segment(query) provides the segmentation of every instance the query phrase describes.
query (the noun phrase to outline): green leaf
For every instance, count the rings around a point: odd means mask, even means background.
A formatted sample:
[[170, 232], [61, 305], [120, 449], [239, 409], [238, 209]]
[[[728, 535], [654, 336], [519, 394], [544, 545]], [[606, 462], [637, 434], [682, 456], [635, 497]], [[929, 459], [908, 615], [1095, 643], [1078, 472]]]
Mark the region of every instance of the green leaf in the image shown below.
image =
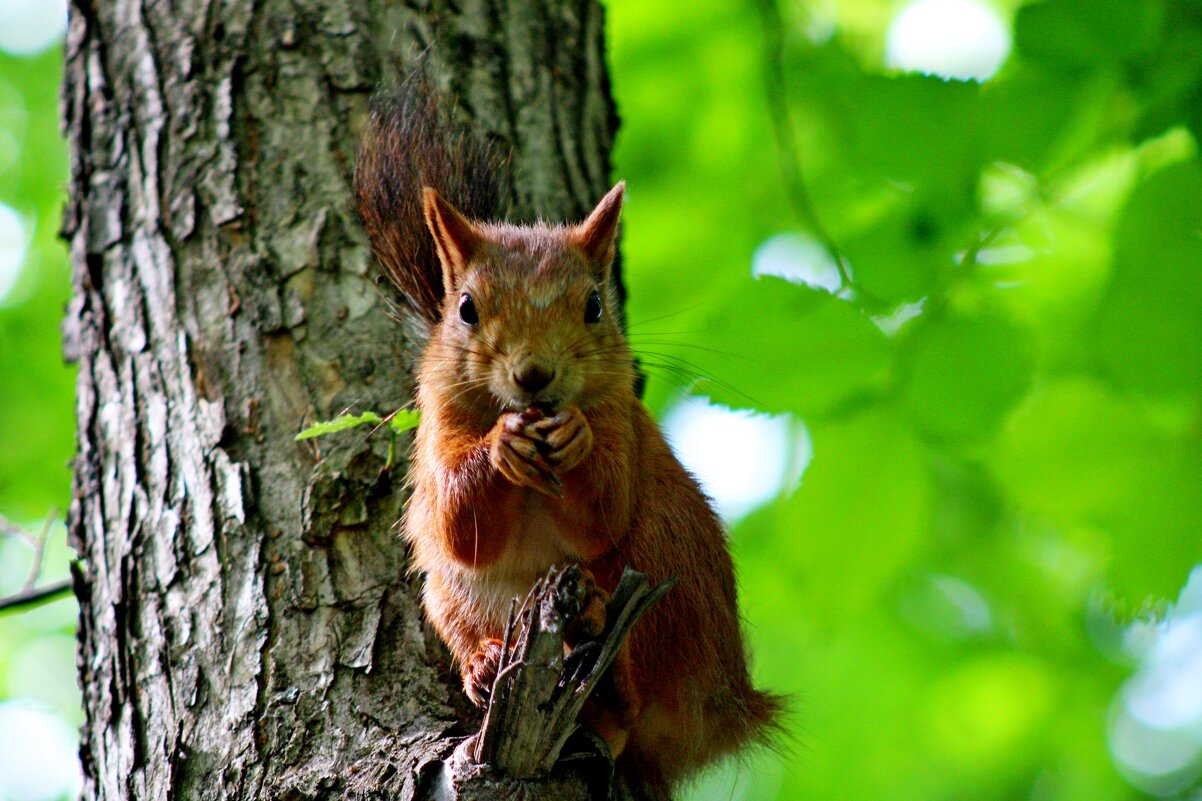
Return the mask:
[[1068, 526], [1101, 519], [1135, 498], [1140, 476], [1155, 469], [1162, 449], [1169, 443], [1136, 405], [1115, 395], [1098, 383], [1080, 379], [1060, 379], [1041, 391], [1008, 419], [992, 458], [992, 465], [1001, 482], [1014, 499], [1030, 511]]
[[1197, 47], [1202, 35], [1202, 15], [1195, 11], [1189, 13], [1179, 8], [1155, 52], [1141, 63], [1140, 82], [1140, 101], [1143, 108], [1143, 118], [1134, 134], [1138, 140], [1158, 135], [1178, 124], [1186, 124], [1198, 140], [1202, 113], [1198, 99], [1202, 81], [1202, 48]]
[[1030, 381], [1031, 359], [1025, 330], [999, 316], [992, 315], [980, 317], [957, 317], [918, 321], [903, 345], [902, 363], [905, 375], [902, 393], [903, 403], [921, 430], [938, 439], [956, 440], [977, 438], [989, 434], [998, 426], [1006, 412], [1022, 397]]
[[1051, 0], [1045, 2], [1027, 5], [1020, 9], [1015, 21], [1016, 48], [1025, 55], [1078, 66], [1093, 65], [1128, 59], [1146, 51], [1156, 42], [1163, 19], [1163, 9], [1161, 3], [1144, 0], [1121, 0], [1117, 2], [1099, 2], [1095, 0]]
[[1102, 137], [1110, 134], [1114, 111], [1112, 105], [1118, 82], [1115, 77], [1104, 73], [1062, 74], [1043, 65], [1018, 63], [1010, 71], [1007, 80], [988, 87], [983, 96], [982, 133], [989, 158], [1016, 165], [1035, 175], [1046, 175], [1062, 167], [1076, 167]]
[[[976, 82], [951, 81], [932, 76], [907, 74], [891, 77], [871, 76], [858, 87], [855, 107], [848, 109], [852, 148], [861, 166], [874, 167], [885, 180], [903, 184], [911, 191], [931, 197], [957, 197], [970, 203], [978, 172], [982, 165], [977, 126], [980, 88]], [[957, 135], [947, 135], [954, 129]]]
[[874, 76], [856, 82], [840, 111], [844, 119], [846, 171], [863, 184], [861, 202], [834, 220], [834, 232], [851, 263], [857, 286], [873, 299], [890, 306], [917, 300], [933, 291], [941, 275], [954, 268], [953, 254], [964, 247], [972, 232], [963, 228], [976, 209], [976, 190], [983, 161], [980, 90], [978, 84], [910, 74], [890, 77]]
[[704, 347], [706, 375], [693, 389], [696, 394], [706, 395], [716, 402], [736, 408], [752, 408], [772, 412], [790, 412], [802, 415], [822, 415], [860, 394], [871, 392], [880, 385], [889, 356], [889, 342], [881, 331], [852, 305], [825, 292], [773, 277], [743, 282], [738, 290], [723, 298], [698, 341]]
[[936, 287], [941, 277], [955, 268], [953, 253], [968, 237], [958, 237], [955, 225], [947, 214], [935, 207], [921, 205], [908, 192], [895, 188], [890, 190], [890, 208], [859, 233], [845, 238], [840, 243], [843, 251], [850, 261], [856, 287], [888, 309], [902, 303], [917, 301], [931, 293]]
[[1195, 439], [1187, 438], [1172, 443], [1162, 452], [1153, 469], [1139, 476], [1135, 485], [1138, 492], [1130, 504], [1117, 511], [1109, 522], [1111, 534], [1111, 558], [1108, 565], [1108, 576], [1111, 586], [1130, 607], [1137, 609], [1148, 604], [1176, 598], [1194, 565], [1202, 562], [1202, 457]]
[[[884, 405], [862, 414], [812, 426], [813, 458], [794, 497], [747, 517], [732, 533], [740, 553], [747, 561], [772, 571], [796, 595], [797, 603], [812, 604], [811, 623], [853, 619], [863, 614], [920, 551], [930, 523], [931, 481], [923, 447], [899, 413]], [[796, 621], [797, 609], [784, 605], [777, 610], [778, 616]]]
[[791, 66], [796, 72], [797, 97], [794, 104], [802, 117], [798, 132], [813, 140], [800, 145], [806, 181], [818, 215], [850, 261], [862, 302], [877, 304], [881, 312], [930, 294], [942, 274], [954, 268], [953, 255], [975, 236], [975, 228], [965, 229], [976, 210], [976, 190], [985, 158], [980, 85], [918, 74], [869, 75], [837, 38], [805, 51], [807, 57]]
[[1125, 600], [1137, 605], [1147, 597], [1169, 598], [1180, 590], [1192, 566], [1202, 560], [1202, 537], [1197, 536], [1202, 515], [1202, 461], [1187, 423], [1166, 423], [1141, 404], [1117, 395], [1098, 382], [1065, 378], [1050, 385], [1009, 419], [990, 462], [998, 481], [1018, 504], [1038, 519], [1050, 521], [1065, 531], [1087, 531], [1102, 539], [1102, 550], [1110, 552], [1109, 581]]
[[[378, 425], [387, 422], [375, 412], [368, 411], [358, 415], [343, 414], [332, 420], [320, 422], [305, 429], [294, 437], [294, 441], [299, 441], [355, 428], [367, 424]], [[402, 410], [397, 412], [387, 421], [395, 432], [400, 432], [416, 427], [420, 413], [406, 410]]]
[[1135, 188], [1116, 231], [1112, 281], [1091, 325], [1088, 340], [1094, 362], [1104, 374], [1119, 385], [1148, 394], [1196, 396], [1202, 386], [1202, 168], [1196, 159], [1164, 168]]
[[403, 409], [393, 413], [389, 419], [389, 423], [390, 427], [394, 433], [401, 433], [416, 428], [420, 422], [421, 416], [420, 411]]

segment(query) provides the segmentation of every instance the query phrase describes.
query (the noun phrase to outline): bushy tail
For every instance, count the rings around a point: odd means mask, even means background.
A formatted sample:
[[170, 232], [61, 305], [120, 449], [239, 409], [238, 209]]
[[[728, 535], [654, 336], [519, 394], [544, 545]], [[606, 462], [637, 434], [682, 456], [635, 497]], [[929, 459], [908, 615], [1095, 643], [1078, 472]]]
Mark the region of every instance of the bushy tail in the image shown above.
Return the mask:
[[509, 159], [502, 149], [468, 126], [454, 121], [452, 105], [434, 89], [420, 71], [396, 87], [381, 91], [373, 101], [373, 111], [356, 160], [354, 183], [358, 212], [383, 271], [412, 312], [431, 325], [439, 319], [443, 296], [442, 275], [432, 239], [423, 220], [422, 188], [429, 185], [470, 218], [488, 220], [505, 217], [510, 198]]
[[789, 696], [756, 690], [752, 690], [746, 701], [747, 707], [746, 719], [752, 742], [778, 748], [784, 746], [780, 741], [786, 732], [783, 722], [794, 699]]

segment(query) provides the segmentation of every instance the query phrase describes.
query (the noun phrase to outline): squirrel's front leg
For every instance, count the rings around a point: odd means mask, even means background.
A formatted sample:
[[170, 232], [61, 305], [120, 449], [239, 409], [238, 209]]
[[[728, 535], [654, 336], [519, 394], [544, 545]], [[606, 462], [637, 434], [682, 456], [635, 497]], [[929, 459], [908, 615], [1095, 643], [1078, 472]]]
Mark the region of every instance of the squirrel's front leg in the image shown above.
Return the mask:
[[593, 434], [591, 426], [579, 407], [570, 406], [552, 417], [540, 419], [530, 424], [530, 429], [536, 438], [540, 452], [557, 473], [567, 473], [579, 465], [593, 450]]
[[579, 426], [572, 437], [554, 436], [555, 445], [549, 452], [544, 432], [535, 430], [536, 423], [547, 420], [538, 410], [502, 413], [489, 432], [482, 437], [434, 440], [422, 444], [429, 453], [429, 461], [440, 465], [439, 470], [426, 476], [424, 497], [431, 500], [410, 507], [410, 520], [418, 529], [439, 531], [450, 553], [460, 562], [476, 568], [486, 567], [500, 557], [513, 524], [523, 512], [525, 490], [532, 489], [556, 500], [564, 499], [564, 487], [560, 477], [568, 460], [579, 461], [589, 448], [580, 448]]
[[490, 447], [490, 461], [494, 468], [513, 485], [530, 488], [554, 498], [562, 498], [562, 484], [552, 465], [544, 454], [545, 449], [540, 436], [534, 431], [541, 414], [536, 409], [518, 413], [509, 412], [502, 414], [488, 436]]
[[504, 413], [485, 435], [446, 437], [423, 440], [419, 431], [419, 446], [427, 456], [421, 463], [438, 465], [436, 470], [424, 472], [419, 478], [419, 491], [409, 509], [408, 528], [423, 532], [437, 532], [447, 551], [459, 562], [478, 569], [487, 567], [501, 556], [514, 523], [521, 514], [527, 487], [560, 498], [561, 486], [558, 478], [542, 457], [529, 430], [530, 417], [519, 413]]
[[625, 533], [630, 522], [631, 454], [632, 433], [621, 416], [610, 414], [593, 416], [601, 425], [593, 425], [578, 406], [569, 406], [554, 416], [536, 421], [529, 427], [539, 440], [540, 451], [563, 483], [562, 502], [550, 505], [550, 510], [579, 556], [588, 563], [608, 552]]

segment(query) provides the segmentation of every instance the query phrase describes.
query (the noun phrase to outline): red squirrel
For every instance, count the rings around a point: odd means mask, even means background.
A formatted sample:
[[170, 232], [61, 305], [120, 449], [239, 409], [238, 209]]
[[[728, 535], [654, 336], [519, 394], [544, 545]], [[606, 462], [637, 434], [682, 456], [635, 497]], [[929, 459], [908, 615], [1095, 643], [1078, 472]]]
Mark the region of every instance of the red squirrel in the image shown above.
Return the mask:
[[373, 114], [357, 160], [355, 182], [359, 213], [383, 268], [429, 335], [416, 383], [421, 418], [412, 459], [412, 494], [403, 525], [417, 569], [425, 574], [424, 603], [429, 619], [458, 662], [468, 696], [479, 705], [486, 699], [495, 671], [508, 610], [553, 565], [577, 561], [603, 594], [614, 589], [624, 565], [646, 573], [653, 583], [678, 576], [678, 583], [636, 625], [610, 673], [609, 690], [586, 706], [581, 720], [604, 738], [620, 770], [648, 785], [667, 789], [717, 758], [765, 736], [781, 708], [781, 699], [751, 686], [737, 608], [734, 575], [723, 526], [694, 477], [683, 468], [635, 392], [636, 369], [624, 334], [612, 270], [624, 185], [616, 184], [581, 224], [562, 225], [489, 222], [504, 213], [506, 161], [470, 130], [449, 122], [438, 98], [410, 86]]

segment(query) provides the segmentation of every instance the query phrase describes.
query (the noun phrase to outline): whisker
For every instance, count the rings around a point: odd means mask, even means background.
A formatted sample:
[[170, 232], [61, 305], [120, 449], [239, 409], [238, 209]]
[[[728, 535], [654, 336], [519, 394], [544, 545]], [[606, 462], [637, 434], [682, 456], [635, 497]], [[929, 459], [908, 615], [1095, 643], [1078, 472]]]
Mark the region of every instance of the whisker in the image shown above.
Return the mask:
[[367, 396], [365, 394], [360, 396], [357, 400], [351, 402], [335, 415], [335, 418], [348, 414], [352, 408], [354, 408], [365, 400]]
[[677, 364], [670, 362], [666, 364], [653, 362], [645, 359], [640, 359], [640, 365], [656, 365], [662, 368], [671, 369], [708, 381], [718, 387], [726, 390], [739, 396], [753, 405], [762, 406], [760, 402], [732, 384], [698, 369], [696, 365], [668, 354], [661, 354], [653, 352], [649, 354], [662, 359], [672, 359], [681, 363]]
[[[733, 352], [685, 342], [657, 341], [644, 341], [643, 344], [652, 345], [687, 348], [717, 355], [724, 356], [749, 362], [755, 362], [753, 358], [744, 353]], [[632, 346], [637, 350], [641, 345], [637, 342], [632, 342]]]
[[651, 332], [641, 331], [636, 334], [631, 334], [626, 337], [631, 340], [641, 337], [648, 336], [677, 336], [696, 335], [705, 333], [707, 329], [694, 329], [690, 330], [678, 330]]
[[702, 301], [679, 310], [648, 318], [633, 322], [628, 322], [627, 329], [628, 331], [639, 326], [680, 315], [696, 309], [704, 305], [704, 301]]
[[449, 402], [454, 402], [474, 389], [483, 389], [487, 390], [488, 386], [487, 380], [483, 379], [475, 379], [469, 382], [464, 382], [462, 389], [446, 401]]

